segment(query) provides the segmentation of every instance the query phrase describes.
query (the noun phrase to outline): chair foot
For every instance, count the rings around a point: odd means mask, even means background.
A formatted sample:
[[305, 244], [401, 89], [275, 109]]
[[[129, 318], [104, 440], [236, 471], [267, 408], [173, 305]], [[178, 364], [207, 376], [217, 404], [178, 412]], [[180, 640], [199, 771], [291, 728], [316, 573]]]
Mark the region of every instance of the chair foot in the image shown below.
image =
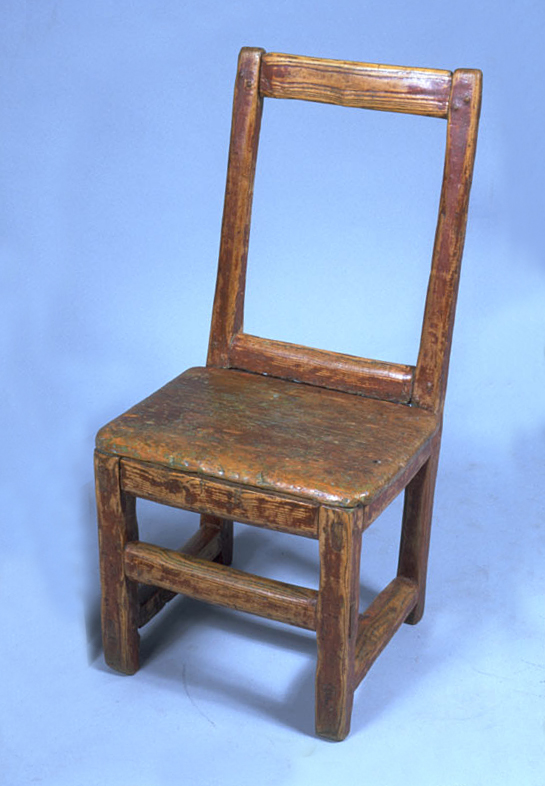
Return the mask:
[[106, 663], [115, 670], [127, 674], [134, 674], [139, 667], [138, 600], [138, 584], [125, 576], [124, 565], [124, 550], [127, 542], [139, 539], [134, 498], [121, 490], [119, 478], [119, 459], [96, 452], [95, 457], [95, 469], [97, 508], [99, 531], [100, 569], [102, 590], [101, 609], [103, 645]]
[[335, 685], [327, 684], [316, 689], [316, 722], [315, 726], [316, 734], [320, 738], [335, 742], [343, 741], [348, 735], [350, 731], [354, 691], [350, 690], [345, 694], [339, 694]]

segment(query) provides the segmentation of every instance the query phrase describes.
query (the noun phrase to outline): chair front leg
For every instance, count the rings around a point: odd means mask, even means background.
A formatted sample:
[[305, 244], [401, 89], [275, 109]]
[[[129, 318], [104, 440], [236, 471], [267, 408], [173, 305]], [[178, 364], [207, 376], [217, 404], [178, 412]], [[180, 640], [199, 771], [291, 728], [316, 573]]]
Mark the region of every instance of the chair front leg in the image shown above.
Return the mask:
[[139, 668], [138, 599], [138, 584], [125, 576], [124, 565], [124, 552], [127, 542], [139, 539], [134, 497], [123, 492], [120, 486], [119, 471], [119, 459], [95, 452], [95, 475], [99, 536], [100, 570], [102, 590], [101, 609], [103, 645], [106, 663], [118, 671], [128, 674], [134, 674]]
[[338, 741], [342, 740], [349, 734], [355, 684], [354, 668], [359, 606], [359, 578], [362, 528], [360, 510], [324, 507], [320, 511], [319, 537], [320, 555], [320, 581], [317, 611], [317, 646], [318, 650], [316, 680], [316, 732], [319, 736]]

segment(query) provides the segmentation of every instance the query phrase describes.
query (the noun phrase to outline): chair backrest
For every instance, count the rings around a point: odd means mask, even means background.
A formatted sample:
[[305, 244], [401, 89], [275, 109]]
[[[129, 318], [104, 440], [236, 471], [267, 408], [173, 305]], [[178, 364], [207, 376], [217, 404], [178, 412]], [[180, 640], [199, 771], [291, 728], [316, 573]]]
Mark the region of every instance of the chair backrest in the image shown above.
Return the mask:
[[[217, 279], [207, 365], [249, 371], [421, 407], [440, 413], [444, 400], [463, 246], [479, 119], [482, 76], [479, 70], [432, 70], [330, 60], [271, 53], [258, 48], [244, 48], [240, 51], [235, 92], [226, 190]], [[243, 318], [246, 272], [253, 190], [263, 97], [307, 100], [346, 106], [432, 116], [447, 120], [447, 136], [442, 191], [418, 357], [416, 366], [371, 360], [252, 336], [243, 332]]]

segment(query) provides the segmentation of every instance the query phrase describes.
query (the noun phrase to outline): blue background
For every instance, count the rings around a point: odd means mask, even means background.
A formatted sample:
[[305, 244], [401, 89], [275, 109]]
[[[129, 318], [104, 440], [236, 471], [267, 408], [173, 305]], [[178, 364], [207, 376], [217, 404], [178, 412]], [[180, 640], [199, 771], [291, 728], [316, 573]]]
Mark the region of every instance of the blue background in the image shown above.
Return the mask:
[[[0, 783], [11, 786], [33, 783], [150, 786], [171, 783], [272, 784], [339, 783], [543, 786], [545, 782], [544, 528], [545, 259], [543, 237], [543, 4], [536, 2], [308, 2], [172, 2], [4, 0], [0, 9], [0, 191], [2, 391], [0, 733]], [[403, 626], [357, 692], [351, 737], [337, 746], [313, 738], [313, 635], [184, 600], [174, 603], [143, 637], [144, 666], [136, 676], [124, 679], [103, 666], [98, 626], [98, 583], [91, 457], [96, 429], [187, 367], [205, 361], [220, 228], [236, 58], [241, 45], [316, 56], [438, 68], [474, 67], [483, 69], [485, 93], [452, 361], [432, 542], [427, 613], [418, 627]], [[247, 332], [384, 359], [414, 362], [438, 201], [445, 128], [443, 121], [270, 100], [266, 102], [250, 254]], [[314, 587], [317, 576], [316, 544], [240, 526], [236, 565]], [[362, 575], [363, 601], [387, 583], [395, 571], [400, 501], [365, 536]], [[141, 505], [143, 535], [177, 547], [196, 525], [192, 515]]]

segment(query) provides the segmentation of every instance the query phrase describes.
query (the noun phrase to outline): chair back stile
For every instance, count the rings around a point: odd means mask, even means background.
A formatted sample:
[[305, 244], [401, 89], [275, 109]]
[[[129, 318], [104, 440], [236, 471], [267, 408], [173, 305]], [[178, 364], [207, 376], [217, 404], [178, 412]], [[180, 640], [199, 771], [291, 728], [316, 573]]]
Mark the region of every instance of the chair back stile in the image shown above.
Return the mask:
[[449, 106], [445, 163], [439, 213], [418, 358], [412, 400], [415, 405], [441, 413], [444, 404], [460, 272], [467, 220], [468, 207], [476, 149], [482, 85], [482, 74], [479, 70], [459, 69], [453, 75]]
[[216, 288], [214, 302], [207, 365], [225, 368], [229, 367], [229, 351], [233, 338], [242, 331], [247, 261], [253, 192], [263, 100], [259, 92], [259, 75], [261, 55], [264, 50], [257, 48], [243, 48], [240, 53], [235, 87], [229, 156]]

